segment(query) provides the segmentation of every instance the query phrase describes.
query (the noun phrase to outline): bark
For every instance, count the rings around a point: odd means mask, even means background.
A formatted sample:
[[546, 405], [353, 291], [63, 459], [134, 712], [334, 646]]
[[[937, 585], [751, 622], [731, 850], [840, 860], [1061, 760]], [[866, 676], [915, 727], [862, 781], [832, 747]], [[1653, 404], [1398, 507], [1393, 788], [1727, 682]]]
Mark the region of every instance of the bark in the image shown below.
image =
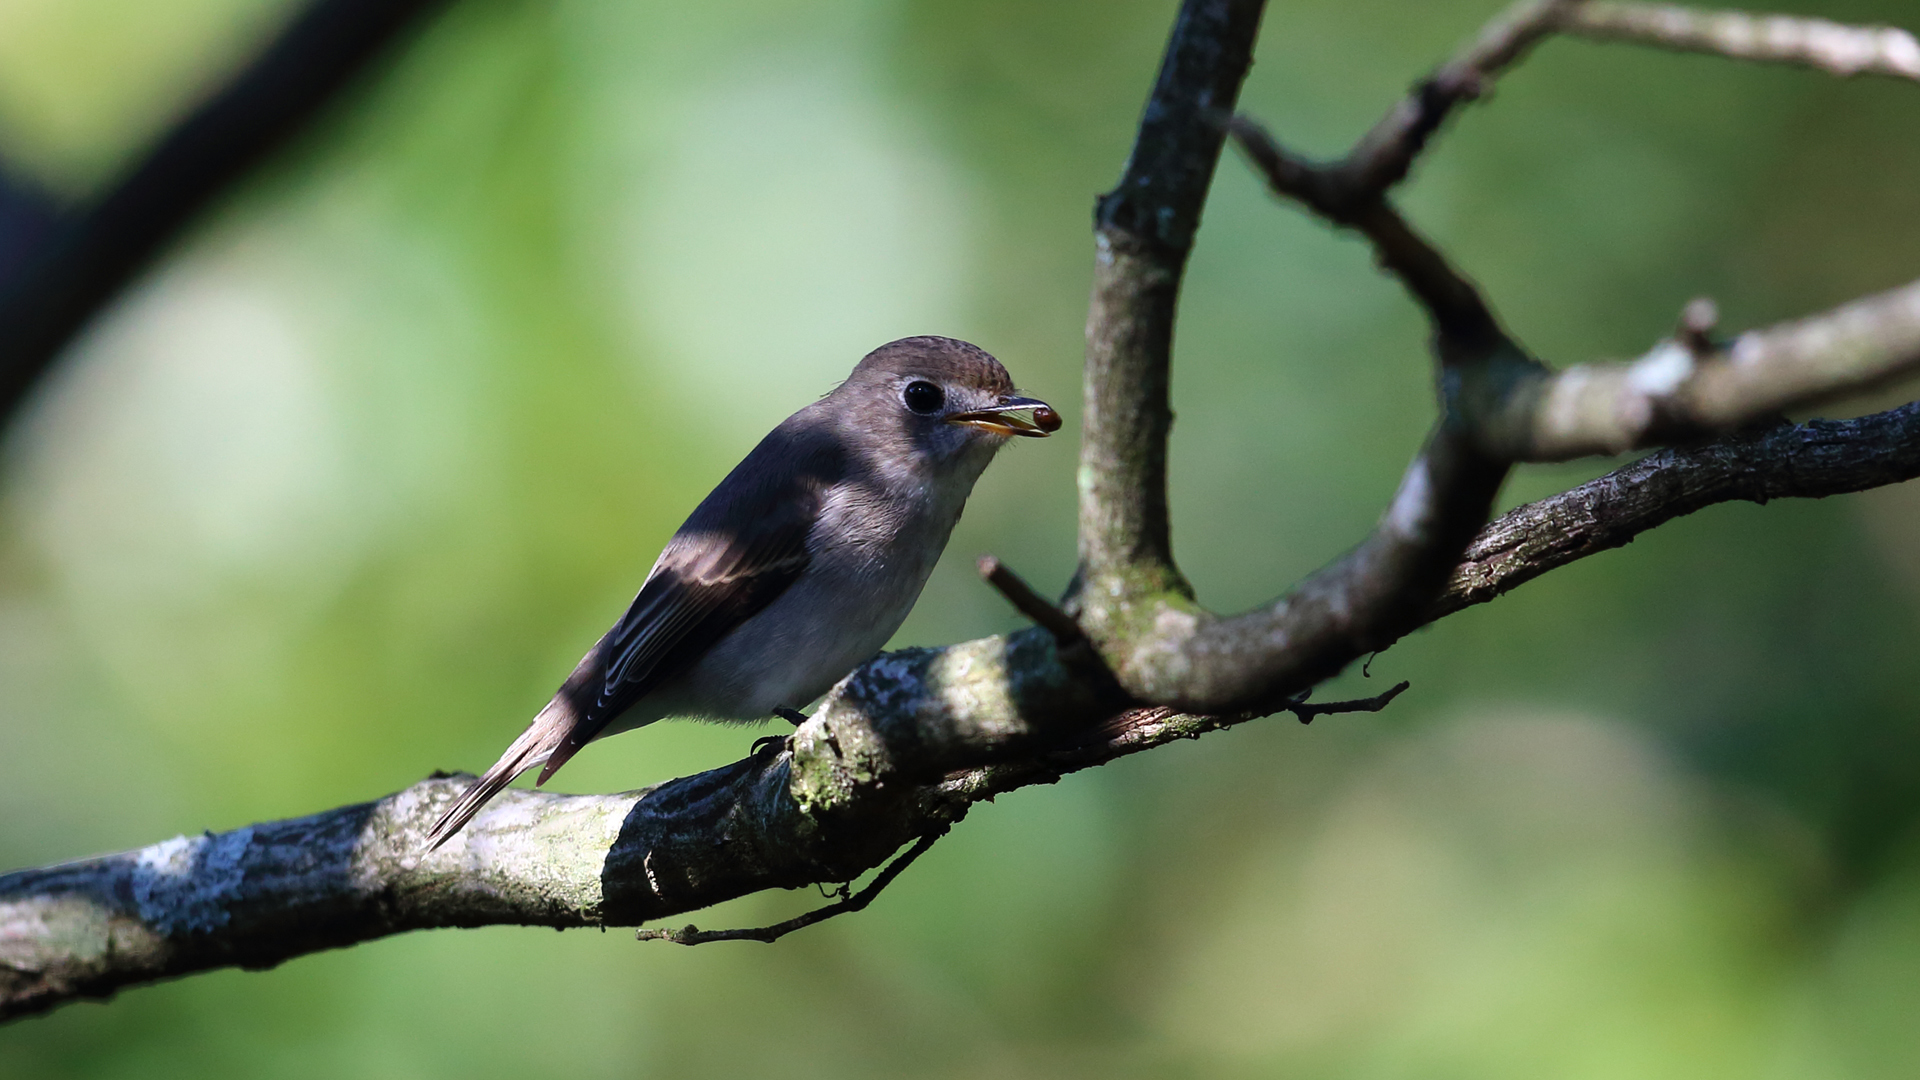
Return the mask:
[[1173, 565], [1166, 498], [1166, 438], [1173, 422], [1168, 393], [1174, 319], [1181, 279], [1226, 134], [1217, 118], [1232, 115], [1250, 59], [1265, 0], [1190, 0], [1182, 6], [1122, 179], [1097, 205], [1095, 277], [1087, 324], [1085, 399], [1079, 472], [1081, 569], [1088, 585], [1083, 615], [1097, 638], [1108, 615], [1105, 596], [1168, 592], [1191, 594]]

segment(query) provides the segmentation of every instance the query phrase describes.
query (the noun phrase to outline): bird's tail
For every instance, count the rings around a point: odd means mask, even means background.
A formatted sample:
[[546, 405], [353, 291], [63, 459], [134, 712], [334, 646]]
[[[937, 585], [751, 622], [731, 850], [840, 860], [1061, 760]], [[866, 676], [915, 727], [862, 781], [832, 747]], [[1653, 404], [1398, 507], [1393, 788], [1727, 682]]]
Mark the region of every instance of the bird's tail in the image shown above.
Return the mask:
[[554, 761], [547, 774], [576, 749], [571, 743], [580, 716], [563, 693], [555, 697], [534, 719], [527, 728], [509, 747], [496, 763], [447, 808], [433, 826], [428, 838], [428, 851], [435, 850], [463, 828], [484, 806], [524, 771]]

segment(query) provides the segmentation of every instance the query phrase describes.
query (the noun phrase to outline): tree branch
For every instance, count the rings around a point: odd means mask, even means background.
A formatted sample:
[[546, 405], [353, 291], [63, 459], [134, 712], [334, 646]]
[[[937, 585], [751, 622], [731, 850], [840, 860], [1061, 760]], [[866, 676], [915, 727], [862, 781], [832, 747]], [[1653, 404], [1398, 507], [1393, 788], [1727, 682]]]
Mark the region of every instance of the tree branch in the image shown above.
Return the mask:
[[1633, 363], [1580, 365], [1510, 388], [1502, 400], [1491, 404], [1482, 432], [1487, 450], [1513, 460], [1555, 461], [1668, 444], [1735, 429], [1758, 418], [1816, 404], [1892, 381], [1920, 368], [1920, 281], [1807, 318], [1743, 333], [1726, 347], [1701, 353], [1678, 340], [1667, 340]]
[[[1755, 419], [1867, 389], [1920, 369], [1920, 281], [1802, 320], [1747, 332], [1722, 348], [1709, 340], [1710, 326], [1687, 325], [1633, 364], [1580, 364], [1557, 374], [1535, 364], [1497, 365], [1488, 379], [1460, 385], [1476, 445], [1490, 457], [1516, 462], [1558, 461], [1598, 454], [1612, 454], [1730, 431]], [[1476, 288], [1378, 192], [1364, 197], [1338, 168], [1320, 166], [1286, 149], [1252, 118], [1234, 117], [1229, 130], [1276, 194], [1300, 203], [1337, 226], [1357, 230], [1371, 243], [1382, 267], [1399, 279], [1430, 314], [1441, 342], [1499, 332]]]
[[[1164, 497], [1168, 354], [1177, 286], [1261, 13], [1255, 0], [1187, 0], [1122, 183], [1099, 204], [1100, 255], [1088, 329], [1088, 420], [1081, 466], [1082, 574], [1066, 620], [1001, 576], [1003, 590], [1050, 628], [879, 657], [848, 676], [786, 742], [725, 767], [624, 796], [562, 796], [510, 791], [439, 851], [426, 851], [424, 834], [463, 783], [437, 776], [379, 802], [0, 877], [0, 1017], [216, 966], [266, 967], [293, 956], [420, 927], [503, 924], [634, 926], [765, 889], [854, 880], [911, 842], [920, 850], [981, 799], [1276, 712], [1317, 713], [1384, 706], [1399, 689], [1367, 702], [1307, 705], [1301, 693], [1352, 659], [1426, 623], [1714, 501], [1833, 494], [1920, 473], [1920, 404], [1853, 421], [1782, 427], [1657, 454], [1481, 529], [1524, 425], [1526, 393], [1561, 384], [1507, 336], [1470, 282], [1401, 219], [1383, 197], [1447, 110], [1540, 37], [1543, 18], [1578, 1], [1523, 4], [1433, 79], [1435, 99], [1347, 157], [1365, 169], [1306, 164], [1273, 146], [1265, 167], [1276, 188], [1367, 236], [1431, 316], [1443, 415], [1377, 528], [1359, 547], [1271, 605], [1229, 620], [1198, 610], [1172, 561]], [[1911, 314], [1892, 292], [1797, 324], [1747, 335], [1720, 357], [1695, 326], [1687, 396], [1717, 425], [1739, 424], [1791, 386], [1821, 385], [1899, 370]], [[1084, 627], [1115, 678], [1087, 660], [1069, 627]]]
[[1086, 641], [1085, 634], [1070, 616], [1038, 594], [1027, 582], [992, 555], [982, 555], [976, 561], [976, 567], [983, 580], [1003, 595], [1018, 611], [1052, 634], [1057, 644], [1064, 647]]
[[1379, 695], [1370, 698], [1321, 703], [1312, 703], [1302, 698], [1286, 706], [1283, 711], [1292, 713], [1302, 725], [1310, 724], [1318, 716], [1365, 712], [1370, 713], [1382, 711], [1395, 699], [1410, 688], [1410, 683], [1403, 680]]
[[18, 248], [12, 258], [26, 267], [0, 283], [0, 416], [10, 414], [68, 341], [214, 198], [305, 125], [372, 57], [445, 0], [318, 0], [292, 21], [258, 58], [166, 134], [124, 180], [80, 210], [53, 223], [44, 237]]
[[1192, 593], [1173, 563], [1166, 500], [1166, 440], [1173, 420], [1167, 396], [1173, 323], [1180, 283], [1225, 134], [1210, 117], [1232, 115], [1251, 56], [1265, 0], [1184, 0], [1120, 184], [1099, 199], [1095, 213], [1096, 266], [1086, 332], [1085, 404], [1079, 472], [1083, 624], [1096, 640], [1140, 597]]
[[664, 940], [688, 946], [720, 941], [747, 940], [771, 943], [791, 933], [842, 914], [854, 913], [863, 910], [889, 885], [940, 838], [943, 832], [920, 837], [908, 851], [884, 867], [872, 882], [857, 893], [846, 896], [844, 886], [839, 901], [767, 927], [713, 931], [703, 931], [691, 925], [676, 930], [642, 929], [636, 932], [636, 940]]
[[[1437, 593], [1459, 553], [1485, 519], [1510, 464], [1478, 449], [1470, 416], [1454, 407], [1477, 388], [1503, 384], [1539, 367], [1504, 331], [1477, 291], [1393, 211], [1380, 190], [1365, 190], [1362, 180], [1388, 146], [1406, 146], [1409, 157], [1430, 128], [1409, 122], [1393, 140], [1358, 146], [1348, 159], [1365, 167], [1317, 167], [1264, 143], [1273, 179], [1339, 223], [1361, 229], [1374, 239], [1384, 265], [1397, 274], [1430, 314], [1448, 407], [1375, 532], [1349, 555], [1265, 608], [1226, 620], [1199, 607], [1173, 567], [1165, 537], [1164, 423], [1123, 434], [1091, 406], [1096, 398], [1120, 397], [1130, 403], [1126, 416], [1168, 418], [1165, 341], [1125, 353], [1130, 363], [1097, 362], [1095, 329], [1114, 321], [1099, 283], [1089, 321], [1089, 421], [1082, 461], [1082, 580], [1080, 620], [1122, 687], [1135, 698], [1199, 713], [1269, 712], [1382, 642], [1397, 639]], [[1512, 62], [1565, 0], [1524, 5], [1425, 85], [1461, 90], [1488, 71]], [[1215, 110], [1192, 120], [1223, 132], [1233, 127], [1248, 144], [1248, 130]], [[1141, 295], [1115, 290], [1134, 313], [1143, 307]], [[1103, 486], [1099, 465], [1130, 461], [1139, 467], [1110, 470]], [[1111, 264], [1104, 249], [1098, 282]], [[1135, 527], [1147, 519], [1160, 521], [1155, 529]]]
[[1494, 598], [1549, 571], [1598, 552], [1625, 545], [1641, 533], [1710, 505], [1728, 501], [1766, 502], [1782, 498], [1821, 498], [1920, 478], [1920, 401], [1874, 415], [1843, 421], [1816, 420], [1798, 425], [1781, 423], [1699, 446], [1661, 450], [1567, 492], [1513, 509], [1489, 525], [1475, 538], [1428, 617], [1434, 620]]
[[[1267, 606], [1225, 619], [1177, 597], [1159, 596], [1137, 605], [1122, 633], [1108, 626], [1101, 651], [1123, 687], [1136, 698], [1199, 713], [1268, 712], [1415, 626], [1470, 539], [1484, 522], [1512, 461], [1485, 452], [1479, 432], [1487, 402], [1504, 402], [1508, 388], [1544, 377], [1547, 371], [1509, 336], [1475, 286], [1409, 225], [1359, 168], [1317, 165], [1284, 150], [1253, 121], [1233, 117], [1226, 124], [1278, 194], [1301, 201], [1337, 225], [1358, 230], [1372, 243], [1382, 266], [1397, 277], [1430, 317], [1442, 396], [1442, 417], [1408, 471], [1386, 514], [1363, 544]], [[1512, 63], [1548, 12], [1558, 9], [1557, 2], [1526, 4], [1448, 66], [1450, 85], [1467, 82], [1467, 73]], [[1376, 154], [1363, 143], [1346, 160], [1373, 161]], [[1391, 145], [1415, 148], [1425, 135], [1414, 132]]]
[[1494, 78], [1524, 58], [1534, 45], [1560, 27], [1568, 13], [1580, 9], [1587, 0], [1519, 0], [1491, 22], [1450, 60], [1420, 82], [1373, 127], [1341, 161], [1325, 169], [1335, 176], [1339, 196], [1357, 203], [1374, 199], [1402, 181], [1420, 152], [1457, 106], [1481, 98]]
[[[1042, 630], [1009, 636], [884, 656], [853, 674], [795, 735], [792, 753], [765, 754], [641, 792], [574, 797], [511, 789], [444, 848], [428, 853], [423, 839], [443, 805], [464, 790], [466, 777], [434, 777], [385, 799], [303, 818], [165, 842], [141, 850], [0, 876], [0, 1019], [223, 965], [266, 968], [293, 957], [414, 929], [478, 925], [629, 926], [694, 910], [760, 890], [853, 879], [900, 848], [958, 822], [972, 802], [1256, 718], [1252, 713], [1210, 716], [1076, 698]], [[1424, 623], [1491, 599], [1549, 570], [1622, 544], [1644, 530], [1719, 501], [1822, 497], [1920, 477], [1920, 402], [1869, 417], [1777, 427], [1686, 450], [1661, 451], [1562, 495], [1515, 509], [1482, 531]], [[982, 764], [942, 772], [940, 756]]]
[[[1385, 269], [1397, 276], [1430, 315], [1441, 374], [1442, 418], [1380, 524], [1361, 546], [1266, 607], [1230, 618], [1161, 601], [1122, 646], [1104, 650], [1123, 686], [1138, 698], [1203, 713], [1252, 708], [1300, 692], [1421, 623], [1513, 463], [1608, 453], [1730, 430], [1785, 408], [1861, 389], [1920, 366], [1920, 285], [1869, 298], [1801, 322], [1745, 334], [1723, 354], [1703, 352], [1706, 331], [1696, 327], [1636, 364], [1551, 372], [1506, 335], [1478, 291], [1396, 212], [1385, 192], [1406, 170], [1367, 171], [1385, 153], [1411, 160], [1445, 108], [1422, 112], [1432, 123], [1413, 124], [1404, 106], [1370, 133], [1342, 164], [1320, 166], [1285, 150], [1253, 121], [1237, 117], [1228, 125], [1275, 192], [1367, 237]], [[1572, 0], [1519, 4], [1424, 87], [1467, 86], [1491, 76], [1582, 5]], [[1424, 90], [1412, 102], [1435, 100]]]
[[1678, 50], [1709, 53], [1741, 60], [1790, 63], [1815, 67], [1842, 78], [1867, 73], [1920, 81], [1920, 43], [1906, 30], [1888, 27], [1857, 27], [1815, 18], [1752, 14], [1734, 11], [1710, 11], [1674, 5], [1593, 0], [1571, 8], [1559, 15], [1559, 30], [1598, 40], [1622, 41]]
[[1855, 27], [1819, 19], [1754, 15], [1732, 11], [1709, 11], [1671, 5], [1593, 0], [1519, 0], [1493, 20], [1452, 58], [1418, 83], [1337, 162], [1316, 166], [1321, 192], [1302, 200], [1335, 221], [1404, 181], [1414, 161], [1458, 106], [1483, 98], [1495, 79], [1524, 59], [1534, 46], [1555, 33], [1720, 55], [1742, 60], [1807, 64], [1840, 76], [1876, 74], [1920, 80], [1920, 45], [1908, 31], [1887, 27]]
[[1274, 194], [1298, 202], [1335, 226], [1357, 231], [1369, 241], [1382, 268], [1397, 278], [1434, 321], [1437, 335], [1468, 341], [1481, 341], [1503, 335], [1491, 310], [1475, 286], [1403, 218], [1382, 190], [1375, 189], [1342, 166], [1321, 166], [1281, 146], [1265, 128], [1248, 116], [1233, 116], [1227, 128], [1250, 161], [1261, 170]]

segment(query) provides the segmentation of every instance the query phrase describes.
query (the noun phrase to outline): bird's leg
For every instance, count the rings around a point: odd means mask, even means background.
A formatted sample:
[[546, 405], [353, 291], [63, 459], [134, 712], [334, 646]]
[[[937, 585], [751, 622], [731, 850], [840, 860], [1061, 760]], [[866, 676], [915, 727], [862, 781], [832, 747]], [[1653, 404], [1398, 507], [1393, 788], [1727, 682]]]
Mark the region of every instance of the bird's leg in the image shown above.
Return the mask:
[[763, 736], [755, 741], [750, 748], [749, 757], [756, 757], [765, 749], [770, 749], [777, 753], [785, 751], [789, 746], [791, 736], [781, 735]]
[[[750, 750], [750, 756], [758, 755], [763, 747], [773, 746], [781, 750], [787, 749], [790, 743], [790, 737], [782, 735], [761, 737], [754, 742]], [[805, 722], [809, 717], [795, 709], [781, 706], [772, 710], [773, 715], [787, 721], [796, 726]]]

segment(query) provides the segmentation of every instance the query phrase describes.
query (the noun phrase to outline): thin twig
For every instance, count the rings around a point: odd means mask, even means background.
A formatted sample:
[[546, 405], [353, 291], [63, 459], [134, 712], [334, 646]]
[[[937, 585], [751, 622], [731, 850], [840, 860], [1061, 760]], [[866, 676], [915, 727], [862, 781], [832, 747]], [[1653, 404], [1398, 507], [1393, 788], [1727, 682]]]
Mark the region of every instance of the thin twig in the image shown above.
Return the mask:
[[1317, 165], [1283, 147], [1260, 123], [1241, 114], [1229, 122], [1230, 133], [1252, 163], [1261, 170], [1274, 194], [1292, 199], [1336, 225], [1360, 232], [1372, 245], [1381, 266], [1397, 277], [1422, 305], [1445, 336], [1484, 342], [1499, 333], [1494, 315], [1471, 281], [1453, 267], [1434, 245], [1418, 233], [1380, 192], [1356, 193], [1347, 177], [1335, 168]]
[[1742, 60], [1804, 64], [1842, 77], [1870, 74], [1920, 80], [1920, 44], [1906, 29], [1852, 26], [1821, 19], [1704, 10], [1672, 5], [1598, 0], [1520, 0], [1487, 24], [1465, 48], [1419, 83], [1361, 138], [1344, 158], [1320, 167], [1329, 183], [1328, 197], [1359, 205], [1404, 181], [1415, 159], [1456, 108], [1484, 96], [1494, 79], [1519, 62], [1536, 44], [1556, 33], [1715, 54]]
[[1920, 43], [1907, 30], [1883, 26], [1855, 26], [1814, 18], [1699, 9], [1674, 5], [1596, 0], [1569, 9], [1559, 16], [1559, 30], [1591, 39], [1629, 42], [1677, 50], [1707, 53], [1741, 60], [1788, 63], [1815, 67], [1838, 77], [1872, 74], [1920, 81]]
[[863, 910], [914, 861], [928, 850], [947, 831], [943, 829], [921, 836], [907, 852], [882, 869], [870, 884], [857, 893], [789, 920], [767, 927], [710, 931], [703, 931], [692, 925], [676, 929], [638, 929], [635, 940], [664, 940], [688, 946], [727, 940], [747, 940], [771, 943], [788, 934], [837, 916]]
[[979, 556], [976, 566], [983, 579], [998, 591], [1018, 610], [1036, 624], [1048, 630], [1061, 647], [1086, 641], [1085, 633], [1070, 616], [1036, 592], [1018, 575], [992, 555]]
[[1382, 693], [1370, 698], [1314, 704], [1306, 701], [1306, 694], [1285, 706], [1281, 711], [1292, 712], [1302, 725], [1310, 724], [1317, 716], [1361, 712], [1375, 713], [1381, 711], [1396, 698], [1410, 687], [1410, 682], [1404, 680]]
[[1404, 681], [1372, 698], [1316, 704], [1307, 703], [1304, 695], [1275, 707], [1221, 715], [1191, 713], [1167, 706], [1145, 706], [1124, 710], [1084, 730], [1073, 743], [1054, 748], [1032, 759], [991, 765], [950, 776], [941, 787], [972, 802], [1032, 784], [1052, 782], [1065, 775], [1106, 764], [1111, 761], [1178, 740], [1187, 740], [1281, 713], [1294, 713], [1304, 726], [1320, 715], [1381, 711], [1411, 686]]
[[1429, 140], [1457, 106], [1481, 97], [1495, 77], [1521, 60], [1536, 43], [1553, 32], [1568, 13], [1582, 7], [1585, 0], [1521, 0], [1490, 22], [1466, 47], [1419, 84], [1363, 136], [1348, 155], [1330, 168], [1341, 176], [1341, 187], [1358, 202], [1379, 195], [1402, 181]]
[[1718, 305], [1710, 297], [1697, 297], [1684, 306], [1676, 331], [1676, 340], [1696, 361], [1708, 358], [1720, 349], [1712, 337], [1719, 323]]

